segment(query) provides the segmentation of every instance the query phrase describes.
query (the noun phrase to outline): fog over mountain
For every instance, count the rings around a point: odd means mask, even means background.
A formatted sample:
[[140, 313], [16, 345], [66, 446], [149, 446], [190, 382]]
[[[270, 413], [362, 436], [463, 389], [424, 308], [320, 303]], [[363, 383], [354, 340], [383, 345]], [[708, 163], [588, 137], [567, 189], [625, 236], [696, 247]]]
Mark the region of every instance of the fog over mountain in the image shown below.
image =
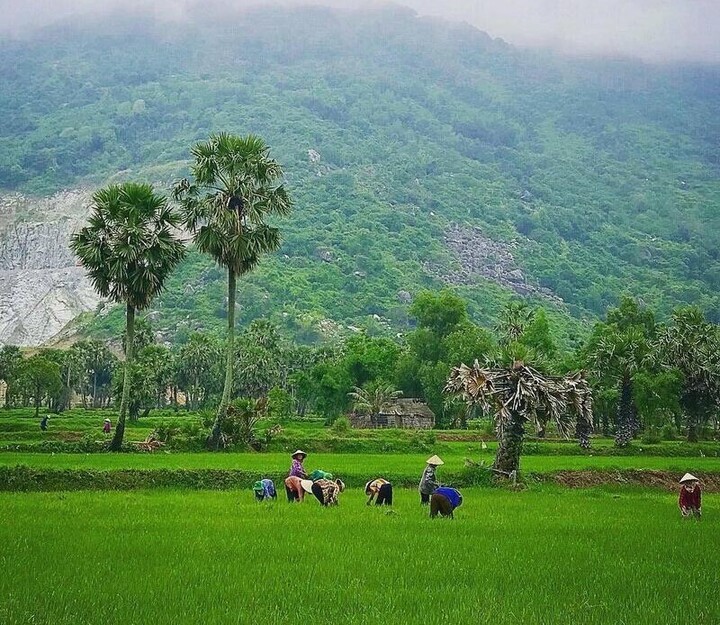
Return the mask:
[[[467, 22], [497, 37], [519, 46], [549, 47], [565, 53], [638, 57], [648, 62], [699, 62], [720, 63], [720, 39], [715, 35], [720, 29], [720, 4], [715, 0], [606, 0], [599, 2], [581, 0], [432, 0], [400, 0], [397, 4], [410, 7], [420, 14]], [[22, 36], [39, 28], [65, 20], [74, 21], [80, 17], [99, 16], [119, 11], [124, 13], [141, 12], [168, 21], [189, 19], [212, 12], [221, 14], [263, 4], [255, 0], [214, 0], [212, 10], [207, 3], [196, 0], [28, 0], [22, 3], [15, 0], [0, 0], [0, 34]], [[367, 7], [371, 3], [352, 0], [325, 0], [321, 3], [304, 0], [286, 0], [276, 4], [293, 5], [319, 4], [342, 8]]]

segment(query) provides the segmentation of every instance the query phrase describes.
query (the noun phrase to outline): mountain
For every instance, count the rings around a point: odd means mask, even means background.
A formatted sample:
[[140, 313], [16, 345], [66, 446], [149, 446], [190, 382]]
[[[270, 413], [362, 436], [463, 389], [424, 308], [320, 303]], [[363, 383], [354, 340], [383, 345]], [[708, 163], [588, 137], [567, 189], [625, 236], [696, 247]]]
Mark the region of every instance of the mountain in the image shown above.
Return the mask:
[[[6, 202], [20, 192], [32, 205], [67, 189], [85, 189], [116, 180], [145, 180], [166, 188], [187, 170], [190, 145], [216, 131], [261, 134], [284, 167], [295, 204], [294, 216], [281, 222], [284, 247], [241, 283], [238, 312], [241, 322], [267, 315], [304, 342], [359, 326], [387, 334], [407, 326], [407, 305], [419, 290], [450, 285], [468, 299], [474, 318], [490, 324], [502, 304], [518, 294], [543, 305], [560, 324], [563, 342], [572, 343], [587, 325], [626, 291], [640, 297], [663, 315], [681, 303], [698, 303], [714, 321], [720, 320], [720, 179], [720, 68], [712, 66], [653, 66], [629, 59], [575, 58], [517, 49], [470, 26], [423, 18], [398, 7], [351, 11], [317, 8], [269, 8], [219, 15], [210, 11], [187, 22], [157, 22], [138, 14], [68, 23], [0, 45], [0, 184]], [[220, 328], [225, 317], [223, 273], [200, 254], [191, 253], [151, 312], [155, 327], [181, 342], [192, 328]], [[0, 221], [0, 269], [6, 270], [13, 229], [30, 227], [28, 215]], [[119, 310], [94, 319], [86, 331], [112, 334], [121, 326]], [[78, 282], [78, 312], [95, 305]], [[0, 309], [14, 305], [16, 291], [0, 290]], [[51, 211], [47, 211], [46, 228], [62, 230]]]

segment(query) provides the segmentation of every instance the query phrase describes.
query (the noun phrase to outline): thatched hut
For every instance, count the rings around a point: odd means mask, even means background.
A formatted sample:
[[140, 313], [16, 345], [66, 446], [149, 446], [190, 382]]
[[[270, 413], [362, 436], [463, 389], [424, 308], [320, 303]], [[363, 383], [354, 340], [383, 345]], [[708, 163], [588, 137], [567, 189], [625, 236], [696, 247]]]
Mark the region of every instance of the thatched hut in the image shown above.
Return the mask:
[[382, 428], [429, 429], [435, 425], [435, 415], [426, 403], [414, 398], [397, 398], [384, 405], [377, 417], [376, 423], [372, 422], [371, 416], [366, 414], [352, 414], [349, 418], [353, 428]]

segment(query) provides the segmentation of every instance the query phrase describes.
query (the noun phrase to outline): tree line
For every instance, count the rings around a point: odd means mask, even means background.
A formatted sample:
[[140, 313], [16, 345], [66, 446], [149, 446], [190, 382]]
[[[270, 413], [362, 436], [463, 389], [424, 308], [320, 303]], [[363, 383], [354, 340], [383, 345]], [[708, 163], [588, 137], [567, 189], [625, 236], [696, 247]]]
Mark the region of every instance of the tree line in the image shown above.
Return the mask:
[[[720, 341], [717, 328], [696, 307], [677, 309], [669, 323], [659, 323], [651, 310], [627, 296], [593, 330], [588, 340], [572, 354], [558, 350], [546, 311], [517, 300], [505, 306], [494, 329], [482, 328], [470, 319], [465, 301], [449, 290], [418, 293], [409, 309], [416, 328], [396, 340], [358, 334], [338, 343], [307, 348], [283, 339], [276, 327], [264, 320], [253, 322], [239, 337], [235, 336], [237, 282], [280, 246], [280, 232], [274, 221], [289, 214], [293, 203], [283, 184], [283, 171], [262, 138], [219, 133], [191, 147], [190, 176], [172, 186], [172, 201], [149, 185], [131, 182], [103, 187], [93, 195], [89, 222], [70, 242], [98, 294], [125, 307], [124, 360], [122, 364], [98, 341], [83, 342], [66, 351], [45, 350], [24, 360], [13, 347], [4, 347], [0, 375], [9, 383], [8, 401], [34, 402], [37, 412], [43, 400], [56, 410], [66, 406], [73, 391], [97, 408], [114, 403], [120, 412], [110, 449], [118, 450], [122, 444], [126, 417], [134, 419], [165, 403], [177, 404], [181, 392], [189, 409], [213, 405], [217, 411], [207, 443], [212, 450], [220, 446], [223, 422], [234, 397], [267, 398], [271, 410], [302, 414], [313, 411], [331, 419], [357, 405], [376, 406], [400, 393], [424, 399], [436, 414], [439, 427], [466, 427], [469, 417], [489, 416], [490, 404], [447, 383], [452, 368], [465, 364], [481, 377], [485, 366], [550, 377], [536, 390], [551, 403], [528, 402], [524, 418], [538, 427], [541, 437], [551, 419], [541, 418], [556, 398], [546, 390], [571, 383], [550, 378], [580, 371], [594, 392], [595, 410], [590, 410], [590, 398], [581, 413], [593, 422], [595, 431], [614, 435], [620, 447], [643, 430], [656, 432], [667, 426], [685, 430], [689, 439], [695, 441], [707, 425], [717, 425], [716, 410], [720, 393]], [[197, 332], [175, 350], [156, 344], [146, 321], [137, 318], [161, 291], [186, 252], [184, 233], [189, 233], [196, 250], [209, 255], [227, 274], [227, 329], [223, 338]]]

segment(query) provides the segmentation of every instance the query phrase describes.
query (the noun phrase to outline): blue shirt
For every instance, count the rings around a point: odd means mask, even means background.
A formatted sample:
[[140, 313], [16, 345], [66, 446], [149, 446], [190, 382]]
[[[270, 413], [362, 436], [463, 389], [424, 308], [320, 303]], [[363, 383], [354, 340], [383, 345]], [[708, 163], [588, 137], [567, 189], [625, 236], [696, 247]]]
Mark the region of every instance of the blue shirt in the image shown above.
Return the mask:
[[450, 502], [453, 508], [454, 509], [462, 505], [462, 501], [463, 499], [461, 493], [457, 490], [453, 488], [443, 486], [436, 489], [433, 494], [439, 494], [445, 496]]

